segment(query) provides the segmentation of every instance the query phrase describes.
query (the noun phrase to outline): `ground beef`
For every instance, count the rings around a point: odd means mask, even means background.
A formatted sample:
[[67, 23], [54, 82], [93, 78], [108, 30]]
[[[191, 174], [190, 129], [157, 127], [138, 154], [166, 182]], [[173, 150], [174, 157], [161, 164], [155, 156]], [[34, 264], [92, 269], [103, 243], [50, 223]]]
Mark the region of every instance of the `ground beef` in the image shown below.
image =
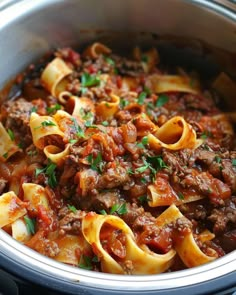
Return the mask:
[[127, 174], [127, 169], [121, 166], [117, 166], [119, 167], [111, 168], [110, 168], [99, 177], [97, 188], [99, 189], [103, 189], [114, 188], [120, 186], [124, 186], [128, 181], [129, 183], [130, 179], [128, 172]]
[[210, 221], [213, 223], [213, 232], [217, 234], [221, 233], [226, 231], [227, 227], [229, 224], [235, 228], [236, 228], [236, 197], [232, 197], [232, 199], [226, 201], [224, 206], [220, 208], [217, 208], [213, 209], [208, 219]]
[[16, 140], [22, 144], [24, 148], [25, 147], [29, 146], [32, 142], [32, 138], [29, 125], [29, 121], [31, 113], [33, 108], [33, 104], [29, 102], [22, 98], [19, 99], [14, 101], [8, 101], [2, 105], [1, 111], [2, 113], [2, 117], [5, 124], [6, 129], [9, 129], [13, 131]]
[[121, 203], [120, 198], [119, 190], [116, 190], [112, 191], [108, 191], [110, 192], [105, 191], [100, 193], [93, 197], [92, 206], [96, 211], [103, 210], [103, 209], [107, 212], [109, 212], [113, 205]]
[[68, 233], [72, 234], [77, 235], [80, 233], [81, 233], [81, 222], [86, 213], [85, 212], [80, 210], [75, 210], [77, 211], [73, 212], [67, 207], [63, 207], [59, 212], [59, 218], [61, 218], [59, 221], [59, 234], [62, 235]]

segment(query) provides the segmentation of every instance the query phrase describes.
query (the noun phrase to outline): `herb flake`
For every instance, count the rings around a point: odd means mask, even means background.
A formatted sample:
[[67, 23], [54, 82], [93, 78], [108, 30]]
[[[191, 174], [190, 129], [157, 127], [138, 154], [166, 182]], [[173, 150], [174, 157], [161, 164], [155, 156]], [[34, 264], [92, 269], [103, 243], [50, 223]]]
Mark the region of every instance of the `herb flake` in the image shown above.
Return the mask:
[[157, 106], [155, 107], [161, 107], [169, 101], [169, 97], [165, 94], [160, 94], [158, 97], [158, 98], [155, 105]]

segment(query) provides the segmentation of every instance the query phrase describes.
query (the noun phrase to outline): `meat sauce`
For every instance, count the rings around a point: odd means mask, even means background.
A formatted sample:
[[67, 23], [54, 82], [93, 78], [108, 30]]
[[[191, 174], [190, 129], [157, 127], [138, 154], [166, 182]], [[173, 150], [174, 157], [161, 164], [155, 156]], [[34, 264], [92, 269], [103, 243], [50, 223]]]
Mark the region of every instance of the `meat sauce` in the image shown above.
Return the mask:
[[[70, 48], [64, 48], [55, 52], [37, 65], [31, 65], [25, 72], [18, 76], [14, 87], [18, 87], [17, 96], [13, 95], [1, 105], [1, 121], [6, 129], [14, 133], [14, 140], [22, 150], [0, 165], [0, 194], [13, 189], [23, 202], [22, 184], [32, 182], [44, 186], [51, 211], [46, 210], [40, 203], [36, 212], [29, 203], [25, 202], [28, 214], [35, 222], [35, 235], [24, 244], [43, 254], [53, 258], [58, 255], [59, 250], [56, 240], [50, 241], [50, 233], [58, 231], [60, 238], [67, 234], [74, 235], [81, 234], [81, 221], [86, 211], [101, 214], [113, 214], [123, 219], [132, 230], [138, 244], [146, 244], [154, 253], [165, 254], [188, 233], [192, 231], [201, 250], [208, 255], [220, 257], [236, 249], [236, 159], [235, 136], [225, 119], [221, 119], [222, 112], [218, 108], [215, 102], [215, 93], [201, 81], [203, 90], [200, 94], [191, 94], [175, 91], [158, 95], [150, 90], [145, 84], [147, 75], [142, 66], [143, 61], [132, 60], [113, 54], [108, 57], [102, 54], [95, 58], [84, 57]], [[46, 155], [34, 146], [29, 126], [29, 122], [32, 111], [40, 115], [55, 114], [58, 108], [69, 112], [74, 107], [69, 104], [63, 105], [43, 87], [40, 77], [45, 65], [55, 56], [63, 59], [73, 70], [66, 89], [73, 95], [81, 96], [81, 78], [85, 71], [88, 75], [105, 74], [111, 75], [112, 85], [88, 87], [83, 96], [90, 98], [95, 104], [105, 98], [109, 103], [109, 95], [115, 88], [120, 94], [121, 99], [119, 109], [110, 120], [103, 120], [101, 116], [96, 116], [93, 124], [96, 128], [88, 126], [91, 136], [86, 140], [79, 141], [72, 145], [63, 165], [56, 167], [53, 174], [55, 185], [50, 185], [50, 176], [45, 169], [48, 163]], [[154, 130], [156, 125], [161, 126], [176, 114], [182, 116], [194, 129], [198, 137], [204, 141], [197, 149], [184, 149], [173, 151], [163, 148], [158, 154], [149, 148], [148, 143], [141, 139]], [[179, 219], [174, 223], [159, 227], [155, 224], [156, 218], [165, 210], [167, 206], [150, 207], [148, 188], [149, 184], [155, 184], [163, 200], [169, 203], [175, 202], [182, 213], [189, 221]], [[124, 259], [126, 252], [126, 237], [122, 232], [106, 224], [100, 231], [100, 238], [103, 248], [113, 257], [119, 260]], [[77, 256], [90, 257], [90, 269], [101, 271], [99, 261], [95, 260], [96, 250], [94, 245], [91, 251], [76, 250]], [[122, 89], [122, 77], [136, 77], [136, 83], [129, 89]], [[199, 234], [206, 229], [214, 234], [214, 238], [206, 242], [200, 241]], [[148, 73], [165, 73], [169, 68], [159, 62]], [[169, 271], [186, 268], [177, 256]], [[64, 145], [56, 136], [45, 139], [51, 144]], [[189, 196], [201, 196], [196, 202], [182, 202]], [[145, 113], [149, 119], [142, 117], [132, 120], [137, 113]], [[159, 157], [158, 167], [147, 161]], [[75, 134], [72, 127], [66, 136], [68, 140]], [[89, 118], [90, 114], [86, 112], [83, 117]], [[128, 109], [133, 102], [136, 106]], [[41, 169], [42, 173], [35, 173]]]

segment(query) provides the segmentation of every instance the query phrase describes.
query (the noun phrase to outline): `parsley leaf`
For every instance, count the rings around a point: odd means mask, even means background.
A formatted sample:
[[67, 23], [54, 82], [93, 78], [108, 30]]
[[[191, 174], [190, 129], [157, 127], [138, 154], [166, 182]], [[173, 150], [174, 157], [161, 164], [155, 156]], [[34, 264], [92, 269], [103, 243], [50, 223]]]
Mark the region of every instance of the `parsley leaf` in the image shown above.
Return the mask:
[[80, 268], [88, 270], [92, 270], [93, 266], [92, 268], [92, 258], [83, 254], [82, 254], [80, 258], [80, 261], [78, 265]]
[[74, 213], [78, 212], [76, 211], [78, 210], [74, 207], [76, 206], [70, 205], [68, 203], [68, 209]]
[[156, 102], [156, 107], [160, 107], [167, 103], [169, 101], [169, 97], [168, 96], [164, 94], [160, 94], [158, 97], [157, 101]]
[[75, 131], [77, 136], [80, 137], [85, 138], [85, 135], [83, 130], [78, 124], [75, 118], [71, 118], [71, 120], [72, 120], [74, 124], [73, 123], [73, 127]]
[[236, 166], [236, 159], [232, 159], [232, 164], [235, 168]]
[[151, 91], [149, 87], [145, 86], [144, 85], [143, 89], [147, 94], [149, 97], [151, 95]]
[[14, 141], [15, 137], [14, 132], [10, 129], [7, 130], [9, 136], [12, 141]]
[[55, 126], [57, 125], [53, 122], [49, 120], [46, 120], [42, 122], [40, 126], [33, 128], [36, 129], [37, 129], [41, 127], [54, 126]]
[[148, 202], [148, 197], [149, 196], [146, 195], [138, 197], [138, 201], [139, 200], [141, 204], [144, 204]]
[[31, 113], [36, 112], [37, 112], [37, 107], [35, 106], [33, 106], [31, 110]]
[[183, 196], [182, 192], [178, 192], [178, 194], [177, 194], [179, 199], [182, 200], [184, 200], [184, 194]]
[[3, 154], [3, 156], [6, 160], [8, 156], [8, 152], [7, 152]]
[[222, 160], [221, 159], [219, 156], [215, 156], [214, 161], [217, 163], [221, 163]]
[[212, 137], [212, 133], [209, 131], [205, 131], [201, 134], [200, 138], [205, 139], [209, 138], [207, 137]]
[[56, 165], [55, 163], [49, 162], [45, 168], [36, 168], [35, 173], [36, 178], [39, 174], [44, 173], [48, 178], [48, 184], [51, 188], [55, 188], [57, 186], [57, 182], [55, 173]]
[[103, 215], [107, 215], [107, 212], [103, 209], [99, 211], [101, 212], [100, 213]]
[[146, 136], [144, 136], [141, 141], [141, 143], [138, 143], [136, 146], [140, 148], [145, 148], [145, 145], [149, 144], [148, 143], [148, 137]]
[[84, 72], [81, 77], [81, 83], [82, 87], [87, 87], [96, 86], [100, 85], [100, 78], [96, 75], [90, 75], [89, 73], [85, 72]]
[[108, 121], [103, 121], [101, 124], [106, 127], [110, 124], [109, 123]]
[[113, 66], [115, 65], [115, 61], [109, 57], [105, 56], [104, 57], [105, 61], [109, 64]]
[[56, 111], [61, 109], [61, 105], [59, 104], [55, 104], [55, 105], [51, 107], [47, 107], [46, 109], [49, 114], [50, 114]]
[[141, 61], [147, 63], [148, 61], [148, 56], [146, 55], [142, 55], [141, 57]]
[[88, 155], [87, 159], [91, 167], [91, 169], [100, 173], [102, 172], [102, 166], [103, 164], [102, 160], [102, 156], [100, 152], [99, 152], [96, 158], [94, 160], [92, 154]]
[[138, 97], [138, 103], [139, 105], [143, 105], [144, 101], [147, 96], [147, 93], [145, 92], [141, 92]]
[[24, 221], [25, 221], [28, 233], [33, 235], [34, 233], [35, 235], [35, 226], [36, 220], [28, 217], [26, 216], [24, 216]]
[[111, 209], [110, 212], [110, 214], [112, 214], [116, 213], [120, 215], [126, 214], [127, 212], [126, 203], [122, 203], [124, 204], [119, 205], [121, 204], [114, 204]]
[[120, 99], [120, 107], [123, 108], [125, 108], [128, 104], [129, 106], [129, 101], [124, 99]]

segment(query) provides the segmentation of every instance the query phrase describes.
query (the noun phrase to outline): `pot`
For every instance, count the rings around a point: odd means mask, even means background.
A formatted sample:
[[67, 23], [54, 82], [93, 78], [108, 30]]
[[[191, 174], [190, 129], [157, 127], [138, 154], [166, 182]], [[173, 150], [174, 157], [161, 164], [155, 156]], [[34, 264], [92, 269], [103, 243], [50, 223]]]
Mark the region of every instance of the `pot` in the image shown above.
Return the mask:
[[[104, 41], [107, 45], [123, 51], [139, 43], [144, 46], [157, 45], [162, 52], [167, 54], [171, 62], [175, 62], [172, 56], [186, 63], [192, 62], [201, 71], [210, 75], [223, 69], [236, 76], [236, 67], [230, 62], [236, 51], [236, 6], [233, 1], [179, 0], [119, 0], [115, 1], [103, 0], [96, 1], [92, 0], [43, 0], [39, 1], [29, 0], [20, 0], [16, 1], [2, 0], [0, 4], [0, 54], [1, 58], [0, 77], [0, 89], [8, 81], [27, 66], [52, 48], [66, 46], [84, 46], [96, 40]], [[65, 265], [43, 256], [20, 244], [0, 229], [0, 267], [16, 277], [50, 289], [70, 294], [189, 294], [214, 294], [222, 292], [227, 289], [228, 293], [236, 288], [236, 251], [208, 264], [198, 267], [181, 271], [156, 275], [134, 276], [124, 276], [93, 272]]]

